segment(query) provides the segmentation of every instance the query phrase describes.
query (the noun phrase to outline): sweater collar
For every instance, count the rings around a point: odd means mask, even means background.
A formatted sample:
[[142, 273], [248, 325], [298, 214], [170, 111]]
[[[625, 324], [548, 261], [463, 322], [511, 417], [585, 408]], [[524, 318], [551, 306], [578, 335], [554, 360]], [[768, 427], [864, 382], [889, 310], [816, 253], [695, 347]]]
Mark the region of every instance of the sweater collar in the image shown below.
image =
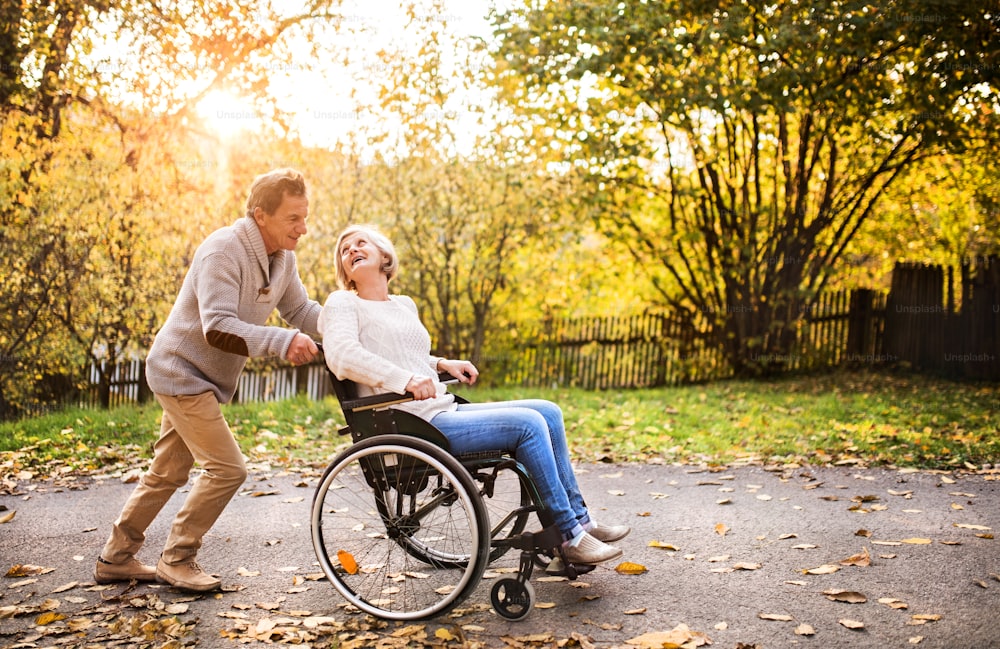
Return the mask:
[[266, 251], [266, 247], [257, 224], [245, 216], [237, 220], [234, 227], [247, 250], [252, 253], [263, 274], [266, 283], [270, 284], [270, 273], [279, 271], [284, 268], [289, 251], [283, 250], [276, 251], [274, 255], [269, 257]]

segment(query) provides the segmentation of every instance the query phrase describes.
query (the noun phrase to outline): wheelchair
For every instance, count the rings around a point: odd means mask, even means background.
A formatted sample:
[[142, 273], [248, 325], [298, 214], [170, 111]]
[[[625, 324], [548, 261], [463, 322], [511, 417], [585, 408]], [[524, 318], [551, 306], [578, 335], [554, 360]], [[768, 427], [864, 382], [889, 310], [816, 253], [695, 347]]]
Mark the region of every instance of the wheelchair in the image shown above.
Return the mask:
[[[431, 424], [411, 414], [389, 407], [412, 399], [412, 395], [386, 394], [358, 397], [356, 384], [340, 380], [327, 370], [347, 424], [338, 433], [351, 436], [352, 444], [333, 459], [321, 476], [311, 507], [311, 536], [315, 552], [324, 574], [349, 604], [378, 618], [402, 621], [421, 620], [445, 615], [466, 599], [480, 584], [487, 566], [512, 550], [521, 551], [516, 577], [502, 577], [492, 584], [490, 599], [493, 609], [506, 620], [522, 620], [531, 612], [535, 598], [530, 579], [534, 567], [560, 566], [551, 572], [573, 580], [595, 567], [564, 562], [561, 547], [562, 537], [524, 466], [502, 452], [452, 456], [447, 438]], [[534, 532], [525, 531], [534, 515], [541, 529]]]

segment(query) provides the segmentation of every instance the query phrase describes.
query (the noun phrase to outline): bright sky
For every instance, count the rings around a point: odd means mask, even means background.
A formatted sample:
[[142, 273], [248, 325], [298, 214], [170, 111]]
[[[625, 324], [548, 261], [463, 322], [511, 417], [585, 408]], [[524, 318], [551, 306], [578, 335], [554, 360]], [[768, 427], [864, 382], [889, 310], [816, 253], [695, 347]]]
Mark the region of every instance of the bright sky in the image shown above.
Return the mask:
[[[357, 112], [350, 96], [354, 82], [349, 71], [339, 69], [333, 64], [325, 65], [310, 55], [295, 56], [290, 65], [277, 65], [270, 82], [281, 107], [295, 114], [295, 124], [307, 144], [323, 146], [342, 138], [365, 118]], [[342, 12], [351, 29], [365, 32], [362, 41], [348, 44], [348, 54], [359, 66], [370, 65], [378, 48], [391, 48], [407, 41], [404, 31], [405, 17], [398, 0], [345, 0]], [[219, 135], [225, 138], [238, 137], [240, 132], [257, 130], [262, 122], [251, 104], [227, 92], [213, 92], [199, 103], [198, 112]], [[445, 0], [445, 10], [430, 17], [440, 21], [456, 34], [491, 37], [491, 30], [487, 17], [490, 7], [505, 4], [489, 0]], [[377, 75], [378, 69], [362, 69], [362, 78]], [[364, 92], [365, 88], [354, 87], [356, 91]]]

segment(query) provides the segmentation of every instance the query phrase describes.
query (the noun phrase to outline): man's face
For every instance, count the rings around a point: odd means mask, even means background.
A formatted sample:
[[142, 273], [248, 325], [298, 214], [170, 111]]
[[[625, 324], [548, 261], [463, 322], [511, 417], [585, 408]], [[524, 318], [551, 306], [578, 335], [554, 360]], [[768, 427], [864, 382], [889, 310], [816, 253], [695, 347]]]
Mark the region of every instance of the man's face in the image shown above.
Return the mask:
[[259, 207], [255, 209], [254, 218], [259, 227], [268, 255], [280, 250], [295, 250], [299, 238], [307, 233], [306, 222], [308, 214], [308, 199], [304, 196], [292, 196], [286, 192], [283, 196], [282, 201], [273, 214], [268, 214]]

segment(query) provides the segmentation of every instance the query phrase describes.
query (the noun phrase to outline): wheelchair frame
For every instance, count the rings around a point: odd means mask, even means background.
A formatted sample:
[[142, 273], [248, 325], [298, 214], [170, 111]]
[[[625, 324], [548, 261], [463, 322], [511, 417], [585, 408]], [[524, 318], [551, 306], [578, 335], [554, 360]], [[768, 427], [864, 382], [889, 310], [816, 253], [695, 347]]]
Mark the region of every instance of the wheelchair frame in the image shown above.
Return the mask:
[[[412, 395], [390, 393], [358, 398], [356, 384], [339, 379], [327, 369], [347, 425], [338, 433], [351, 436], [353, 444], [335, 457], [326, 468], [314, 495], [311, 512], [311, 533], [314, 549], [325, 576], [351, 605], [377, 617], [395, 620], [421, 620], [446, 614], [466, 599], [481, 581], [487, 565], [513, 549], [521, 551], [517, 576], [498, 579], [492, 586], [490, 600], [495, 612], [509, 620], [522, 620], [531, 612], [535, 597], [530, 580], [534, 566], [546, 567], [557, 556], [564, 568], [557, 572], [573, 580], [594, 566], [572, 565], [562, 555], [561, 536], [550, 511], [546, 509], [525, 467], [513, 458], [500, 452], [453, 456], [447, 438], [429, 422], [390, 406], [412, 400]], [[533, 513], [542, 527], [534, 532], [524, 531]]]

